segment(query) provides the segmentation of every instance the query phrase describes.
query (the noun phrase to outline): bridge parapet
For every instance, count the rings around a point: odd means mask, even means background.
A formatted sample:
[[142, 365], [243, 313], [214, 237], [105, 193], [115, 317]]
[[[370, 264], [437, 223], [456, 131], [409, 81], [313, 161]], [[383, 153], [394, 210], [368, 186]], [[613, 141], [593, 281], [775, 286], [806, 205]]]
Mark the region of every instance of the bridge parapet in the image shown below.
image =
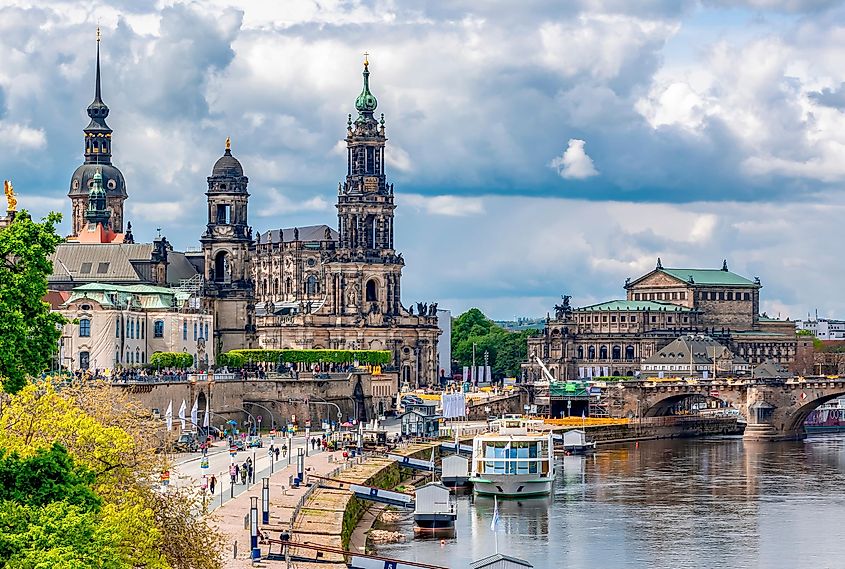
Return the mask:
[[803, 423], [811, 411], [823, 403], [845, 394], [845, 378], [833, 377], [796, 377], [773, 380], [769, 379], [716, 380], [704, 381], [639, 381], [625, 382], [608, 390], [607, 399], [617, 404], [610, 410], [617, 416], [633, 418], [638, 417], [658, 417], [667, 415], [682, 400], [695, 396], [717, 399], [726, 403], [741, 414], [748, 423], [744, 437], [749, 440], [765, 440], [769, 441], [802, 438], [805, 434]]

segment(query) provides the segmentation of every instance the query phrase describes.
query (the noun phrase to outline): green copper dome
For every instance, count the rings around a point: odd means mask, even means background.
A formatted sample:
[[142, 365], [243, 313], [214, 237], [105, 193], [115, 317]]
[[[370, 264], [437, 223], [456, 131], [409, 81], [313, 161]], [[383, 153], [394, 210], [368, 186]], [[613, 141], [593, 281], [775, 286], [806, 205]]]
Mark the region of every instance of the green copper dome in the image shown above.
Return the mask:
[[369, 78], [368, 61], [365, 59], [363, 72], [364, 84], [361, 94], [357, 98], [355, 104], [357, 110], [361, 113], [372, 113], [377, 107], [377, 100], [370, 91], [369, 86]]

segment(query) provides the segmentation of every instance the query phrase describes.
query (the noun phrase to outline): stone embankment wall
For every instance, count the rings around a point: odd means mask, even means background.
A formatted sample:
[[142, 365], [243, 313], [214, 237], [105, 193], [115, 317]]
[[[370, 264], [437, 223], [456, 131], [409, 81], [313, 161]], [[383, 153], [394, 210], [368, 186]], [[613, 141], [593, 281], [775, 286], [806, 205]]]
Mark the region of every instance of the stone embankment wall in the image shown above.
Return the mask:
[[601, 445], [636, 440], [670, 438], [685, 438], [702, 436], [735, 435], [743, 434], [743, 427], [739, 426], [735, 419], [721, 418], [695, 419], [686, 419], [682, 421], [673, 421], [666, 417], [666, 421], [657, 420], [645, 421], [640, 424], [634, 421], [626, 425], [612, 425], [586, 426], [587, 435]]
[[[347, 549], [351, 535], [369, 504], [354, 497], [348, 489], [318, 488], [304, 506], [293, 526], [293, 540], [318, 543], [332, 547]], [[400, 468], [396, 462], [381, 458], [372, 458], [344, 470], [338, 476], [342, 481], [390, 489], [394, 488], [411, 475], [411, 471]], [[416, 458], [430, 458], [432, 443], [411, 445], [394, 453]], [[314, 566], [324, 569], [335, 569], [346, 568], [341, 555], [328, 553], [322, 558], [335, 563], [328, 564], [324, 562]], [[297, 567], [307, 568], [309, 565], [298, 564]]]

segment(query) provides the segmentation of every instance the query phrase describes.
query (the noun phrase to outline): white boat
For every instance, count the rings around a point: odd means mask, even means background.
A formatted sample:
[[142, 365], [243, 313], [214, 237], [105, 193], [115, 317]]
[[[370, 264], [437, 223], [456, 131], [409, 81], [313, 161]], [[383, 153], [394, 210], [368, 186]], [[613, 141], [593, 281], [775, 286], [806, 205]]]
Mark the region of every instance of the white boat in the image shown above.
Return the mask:
[[584, 431], [580, 429], [572, 429], [566, 431], [562, 434], [558, 434], [554, 435], [554, 439], [562, 442], [565, 454], [586, 454], [594, 451], [596, 447], [596, 442], [588, 440]]
[[519, 417], [507, 416], [497, 422], [498, 431], [476, 436], [473, 440], [473, 450], [470, 481], [473, 485], [474, 492], [481, 495], [494, 495], [508, 497], [517, 497], [546, 495], [551, 492], [555, 476], [555, 465], [551, 432], [538, 432], [529, 430], [530, 422]]

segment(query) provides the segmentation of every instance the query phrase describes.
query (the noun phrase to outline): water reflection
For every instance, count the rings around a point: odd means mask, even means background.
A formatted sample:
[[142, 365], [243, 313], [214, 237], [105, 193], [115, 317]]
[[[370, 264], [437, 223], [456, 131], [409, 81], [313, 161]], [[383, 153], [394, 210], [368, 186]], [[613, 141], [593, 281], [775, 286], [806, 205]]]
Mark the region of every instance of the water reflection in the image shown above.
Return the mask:
[[[845, 543], [840, 539], [838, 528], [845, 509], [845, 434], [812, 437], [802, 442], [751, 445], [736, 438], [653, 441], [602, 449], [588, 457], [572, 456], [560, 459], [554, 494], [551, 498], [499, 502], [500, 514], [499, 550], [531, 561], [537, 567], [602, 567], [707, 568], [725, 564], [732, 569], [768, 567], [845, 566]], [[494, 540], [490, 528], [493, 506], [492, 499], [460, 497], [458, 504], [457, 536], [441, 546], [438, 542], [413, 542], [382, 547], [379, 551], [387, 555], [459, 568], [494, 551]], [[399, 528], [411, 536], [410, 520]]]

